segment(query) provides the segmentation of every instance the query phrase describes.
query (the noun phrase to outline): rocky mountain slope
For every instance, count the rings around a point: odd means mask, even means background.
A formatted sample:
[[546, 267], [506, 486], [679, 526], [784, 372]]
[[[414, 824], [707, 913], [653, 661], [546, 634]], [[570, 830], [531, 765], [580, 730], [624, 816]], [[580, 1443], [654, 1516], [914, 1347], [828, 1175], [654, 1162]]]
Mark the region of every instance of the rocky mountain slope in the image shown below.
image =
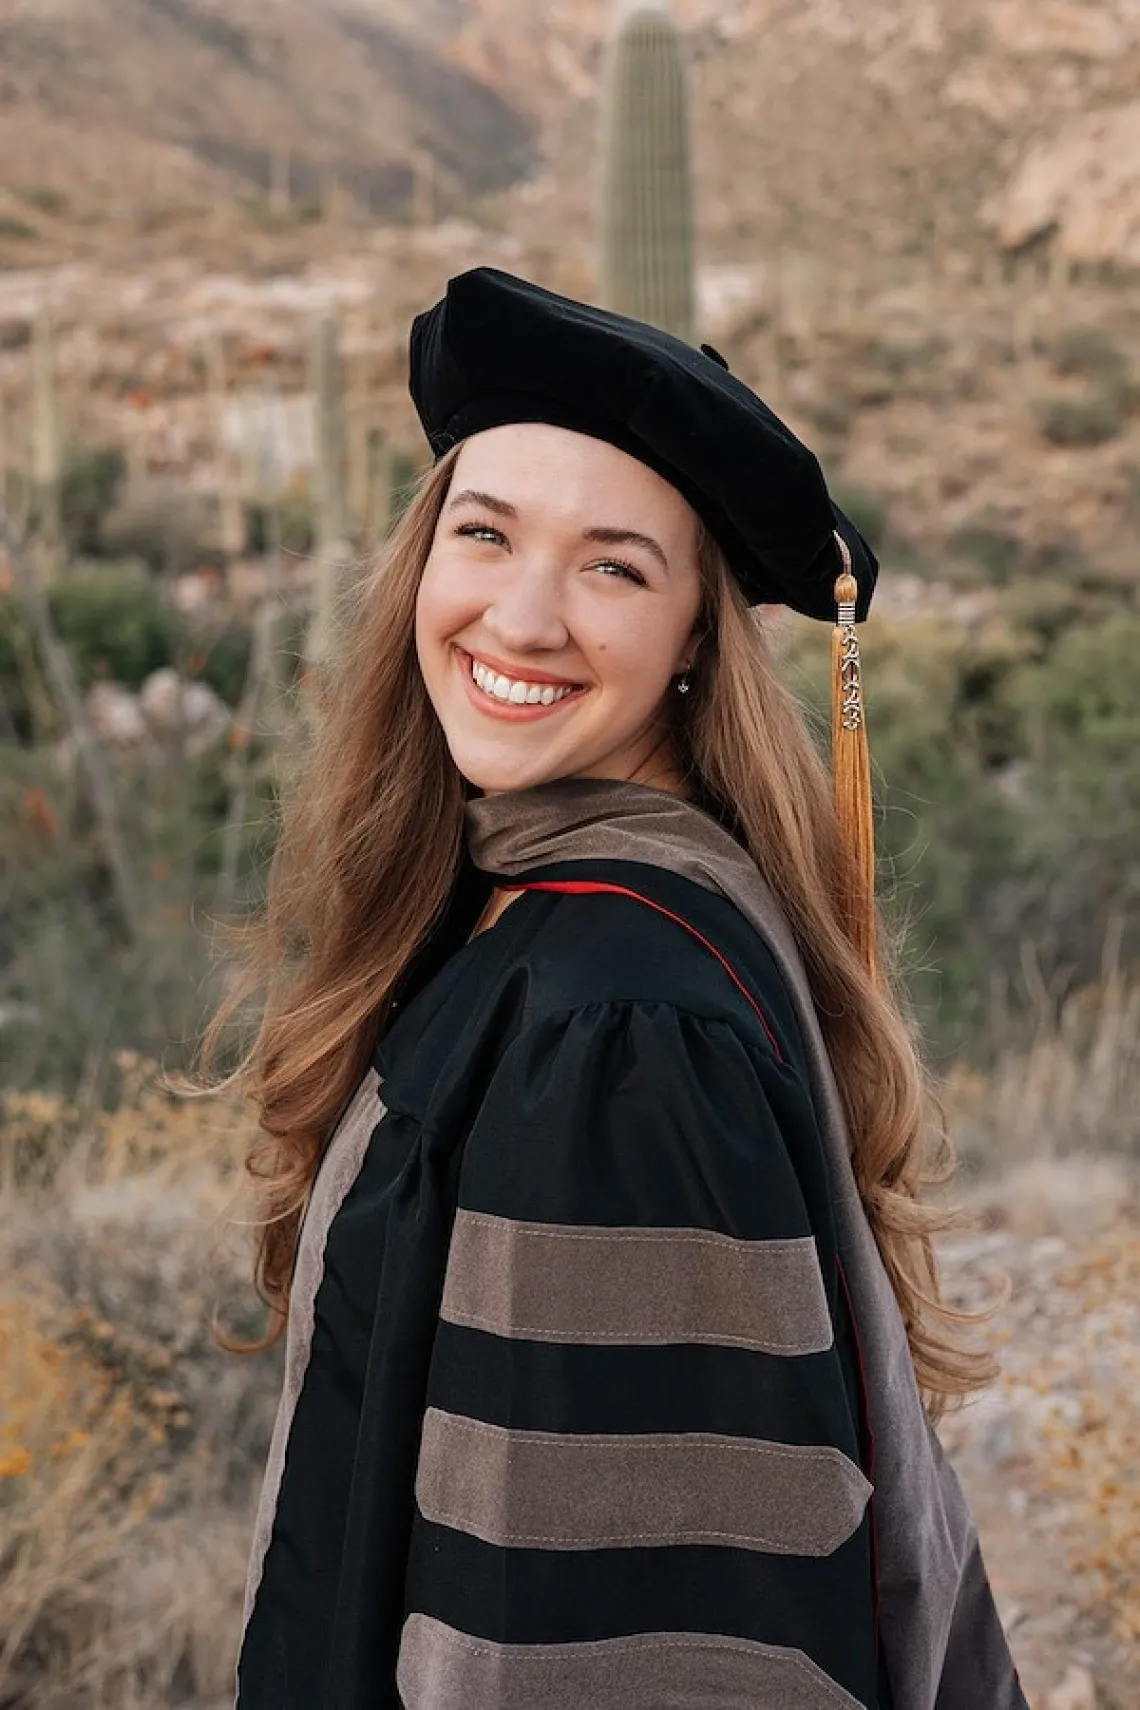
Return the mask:
[[[1131, 548], [1140, 502], [1140, 327], [1127, 283], [1140, 243], [1140, 0], [673, 0], [690, 58], [702, 332], [806, 434], [842, 481], [886, 500], [894, 544], [926, 554], [960, 538], [1009, 569], [1076, 554], [1134, 587]], [[48, 298], [65, 329], [60, 372], [82, 401], [171, 398], [209, 330], [226, 334], [243, 385], [242, 353], [276, 352], [282, 385], [300, 384], [307, 323], [322, 305], [342, 307], [350, 349], [366, 355], [392, 431], [413, 438], [402, 365], [408, 319], [461, 267], [489, 260], [583, 296], [596, 292], [594, 233], [599, 87], [614, 0], [273, 0], [0, 0], [0, 386], [19, 415], [27, 381], [27, 317]], [[121, 438], [122, 424], [109, 417], [82, 431]]]
[[528, 172], [534, 161], [529, 125], [511, 98], [449, 60], [445, 44], [459, 8], [448, 0], [373, 5], [364, 0], [314, 5], [299, 0], [56, 0], [4, 0], [0, 7], [0, 150], [8, 192], [32, 191], [28, 224], [60, 207], [92, 210], [126, 201], [145, 209], [178, 200], [209, 201], [268, 192], [275, 178], [297, 199], [313, 198], [330, 174], [365, 208], [385, 215], [407, 200], [410, 171], [420, 150], [429, 152], [465, 195], [497, 188]]
[[[215, 0], [0, 0], [0, 152], [13, 220], [42, 236], [61, 197], [76, 206], [186, 199], [212, 203], [269, 190], [274, 155], [288, 149], [293, 193], [311, 196], [330, 173], [359, 205], [387, 215], [406, 206], [415, 163], [430, 159], [451, 212], [511, 183], [530, 183], [524, 207], [551, 200], [551, 220], [568, 236], [588, 216], [598, 70], [615, 0], [558, 0], [528, 8], [509, 0]], [[710, 250], [740, 254], [781, 241], [847, 257], [977, 242], [990, 233], [1021, 246], [1057, 229], [1062, 245], [1083, 259], [1131, 255], [1140, 242], [1140, 3], [1124, 0], [675, 0], [674, 12], [690, 34], [702, 236]]]
[[[674, 12], [690, 31], [703, 222], [706, 241], [736, 250], [783, 241], [834, 254], [967, 244], [993, 233], [1010, 246], [1029, 243], [1057, 228], [1063, 249], [1085, 260], [1127, 253], [1140, 203], [1140, 152], [1131, 143], [1140, 108], [1134, 100], [1140, 63], [1140, 6], [1130, 0], [763, 0], [676, 0]], [[487, 1], [472, 6], [456, 45], [465, 63], [487, 76], [496, 65], [547, 114], [547, 158], [552, 138], [581, 167], [598, 61], [597, 43], [611, 9], [606, 0], [579, 0], [508, 19], [512, 7]], [[583, 180], [564, 158], [558, 177], [566, 191]]]

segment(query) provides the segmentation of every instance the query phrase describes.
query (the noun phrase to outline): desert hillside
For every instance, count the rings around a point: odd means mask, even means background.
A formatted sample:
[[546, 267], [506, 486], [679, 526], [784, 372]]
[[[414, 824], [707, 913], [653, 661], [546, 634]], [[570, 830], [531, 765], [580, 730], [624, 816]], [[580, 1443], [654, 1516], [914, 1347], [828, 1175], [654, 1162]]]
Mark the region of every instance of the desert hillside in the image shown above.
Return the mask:
[[8, 191], [32, 193], [31, 220], [50, 241], [52, 214], [99, 212], [129, 224], [132, 203], [144, 219], [171, 202], [207, 209], [219, 201], [281, 189], [302, 202], [317, 197], [331, 176], [365, 209], [387, 214], [407, 199], [415, 152], [427, 150], [462, 194], [483, 194], [523, 176], [535, 164], [530, 122], [511, 99], [455, 62], [447, 51], [448, 32], [458, 20], [454, 4], [306, 4], [304, 0], [235, 0], [56, 0], [33, 6], [7, 0], [0, 10], [0, 145]]
[[[912, 553], [967, 537], [1057, 560], [1075, 552], [1128, 579], [1140, 453], [1132, 369], [1140, 344], [1128, 281], [1140, 247], [1140, 7], [1135, 0], [732, 0], [675, 0], [690, 59], [702, 332], [819, 447], [831, 474], [887, 503], [896, 542]], [[61, 327], [60, 366], [86, 436], [124, 438], [139, 425], [99, 414], [103, 395], [163, 399], [184, 384], [187, 364], [211, 332], [229, 340], [242, 383], [241, 352], [274, 350], [286, 388], [300, 384], [307, 325], [322, 308], [340, 308], [352, 347], [367, 354], [393, 432], [419, 445], [403, 389], [403, 346], [410, 317], [463, 265], [493, 261], [577, 294], [594, 293], [599, 84], [613, 0], [560, 0], [530, 9], [502, 0], [74, 0], [0, 0], [0, 388], [17, 418], [27, 383], [27, 325], [49, 303]], [[1056, 357], [1091, 328], [1102, 351]]]
[[[565, 240], [584, 236], [597, 73], [613, 0], [563, 0], [528, 8], [507, 0], [274, 0], [5, 0], [0, 9], [0, 148], [8, 197], [24, 207], [25, 244], [59, 245], [58, 198], [83, 215], [68, 240], [83, 247], [101, 242], [95, 212], [130, 224], [130, 203], [143, 210], [180, 200], [204, 214], [221, 201], [269, 192], [275, 171], [297, 197], [313, 197], [332, 174], [351, 200], [383, 217], [408, 206], [416, 170], [434, 170], [444, 207], [454, 214], [510, 184], [529, 184], [522, 206], [551, 201]], [[1083, 260], [1132, 256], [1140, 237], [1137, 79], [1140, 72], [1140, 11], [1132, 0], [764, 0], [679, 0], [674, 11], [690, 33], [703, 237], [711, 255], [741, 257], [780, 242], [850, 259], [932, 246], [974, 246], [990, 231], [1017, 247], [1058, 229], [1063, 247]]]

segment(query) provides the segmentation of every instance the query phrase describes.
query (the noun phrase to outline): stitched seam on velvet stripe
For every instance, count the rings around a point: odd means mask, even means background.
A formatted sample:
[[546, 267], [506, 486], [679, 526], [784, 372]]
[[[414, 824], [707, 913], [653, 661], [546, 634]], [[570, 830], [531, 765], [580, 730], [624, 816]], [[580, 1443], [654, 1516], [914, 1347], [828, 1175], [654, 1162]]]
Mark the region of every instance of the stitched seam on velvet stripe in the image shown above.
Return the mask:
[[[702, 1638], [675, 1638], [663, 1635], [592, 1641], [605, 1649], [607, 1656], [630, 1652], [660, 1650], [697, 1650], [713, 1655], [730, 1654], [756, 1656], [786, 1664], [806, 1676], [813, 1686], [823, 1691], [844, 1710], [853, 1702], [820, 1668], [791, 1647], [768, 1646], [760, 1642], [737, 1644], [726, 1636], [714, 1635], [715, 1643]], [[523, 1648], [480, 1644], [452, 1627], [446, 1636], [449, 1644], [474, 1656], [486, 1656], [534, 1671], [544, 1670], [580, 1659], [590, 1641], [567, 1645], [542, 1645], [542, 1656], [520, 1654]]]
[[696, 1231], [681, 1229], [640, 1229], [617, 1226], [600, 1233], [586, 1230], [580, 1231], [540, 1223], [524, 1222], [475, 1213], [461, 1207], [462, 1216], [467, 1223], [501, 1229], [505, 1223], [527, 1234], [533, 1233], [547, 1239], [608, 1242], [613, 1240], [659, 1242], [682, 1242], [715, 1246], [722, 1251], [746, 1245], [755, 1250], [796, 1250], [815, 1245], [815, 1237], [811, 1235], [781, 1238], [753, 1238], [736, 1237], [714, 1231]]
[[[569, 1330], [553, 1326], [511, 1325], [510, 1337], [540, 1340], [556, 1340], [565, 1345], [611, 1342], [628, 1346], [667, 1346], [700, 1345], [738, 1347], [749, 1351], [803, 1354], [826, 1352], [833, 1346], [833, 1338], [826, 1343], [806, 1347], [802, 1341], [782, 1342], [770, 1338], [746, 1337], [716, 1333], [681, 1332], [673, 1333], [580, 1331], [577, 1327]], [[499, 1321], [462, 1313], [449, 1308], [440, 1315], [445, 1321], [503, 1337], [504, 1332]]]
[[444, 1418], [447, 1429], [462, 1429], [476, 1435], [493, 1436], [501, 1439], [518, 1436], [546, 1447], [567, 1450], [619, 1447], [634, 1447], [639, 1452], [689, 1452], [695, 1445], [774, 1459], [783, 1459], [804, 1464], [821, 1462], [850, 1468], [862, 1482], [866, 1482], [857, 1465], [839, 1449], [828, 1446], [805, 1446], [736, 1442], [720, 1434], [704, 1433], [684, 1434], [682, 1440], [660, 1442], [637, 1435], [609, 1434], [564, 1434], [536, 1431], [517, 1431], [437, 1410]]
[[540, 1657], [520, 1654], [525, 1648], [521, 1644], [514, 1647], [480, 1644], [452, 1628], [448, 1635], [448, 1642], [475, 1655], [486, 1655], [498, 1658], [505, 1651], [511, 1663], [519, 1662], [529, 1666], [545, 1666], [550, 1663], [577, 1660], [587, 1645], [598, 1644], [614, 1655], [620, 1650], [695, 1649], [718, 1653], [727, 1652], [747, 1655], [775, 1653], [779, 1661], [786, 1660], [814, 1675], [813, 1666], [794, 1654], [791, 1647], [768, 1646], [757, 1640], [754, 1645], [733, 1643], [727, 1636], [712, 1635], [719, 1642], [711, 1643], [706, 1639], [675, 1639], [667, 1635], [660, 1639], [635, 1637], [534, 1646], [544, 1652]]
[[[713, 1433], [687, 1433], [674, 1440], [648, 1439], [644, 1436], [558, 1433], [513, 1430], [430, 1407], [436, 1432], [461, 1433], [510, 1448], [512, 1436], [520, 1450], [539, 1443], [543, 1448], [578, 1452], [598, 1449], [632, 1449], [639, 1455], [674, 1451], [689, 1455], [694, 1448], [707, 1448], [774, 1462], [790, 1462], [808, 1468], [826, 1467], [847, 1477], [835, 1495], [840, 1510], [850, 1509], [861, 1499], [857, 1514], [844, 1514], [839, 1530], [834, 1527], [811, 1548], [798, 1548], [786, 1538], [772, 1537], [755, 1529], [743, 1534], [697, 1525], [660, 1531], [591, 1536], [531, 1533], [496, 1528], [487, 1540], [509, 1546], [549, 1545], [576, 1550], [605, 1547], [627, 1547], [634, 1544], [733, 1543], [783, 1554], [829, 1554], [854, 1532], [871, 1490], [857, 1466], [839, 1450], [828, 1446], [803, 1446], [738, 1442]], [[422, 1455], [416, 1483], [416, 1498], [426, 1519], [483, 1537], [488, 1535], [473, 1522], [471, 1513], [456, 1513], [424, 1491]]]
[[[594, 1537], [573, 1536], [572, 1547], [581, 1550], [597, 1548], [624, 1547], [640, 1543], [665, 1545], [716, 1542], [755, 1547], [759, 1545], [777, 1554], [800, 1556], [809, 1553], [791, 1547], [786, 1540], [774, 1539], [757, 1532], [738, 1533], [692, 1528], [665, 1532], [624, 1533]], [[546, 1544], [568, 1545], [565, 1534], [534, 1534], [512, 1532], [504, 1535], [513, 1547]], [[473, 1531], [468, 1517], [449, 1513], [440, 1508], [430, 1511], [422, 1510], [428, 1520], [477, 1536], [482, 1535]], [[840, 1543], [850, 1536], [849, 1532], [840, 1536]]]
[[[709, 1248], [726, 1259], [735, 1261], [735, 1268], [746, 1273], [756, 1260], [768, 1255], [817, 1255], [814, 1236], [748, 1239], [710, 1231], [632, 1228], [619, 1226], [603, 1230], [577, 1230], [541, 1223], [523, 1222], [475, 1213], [461, 1207], [458, 1215], [464, 1225], [486, 1229], [510, 1239], [516, 1236], [535, 1241], [557, 1240], [606, 1246], [664, 1245]], [[691, 1330], [661, 1332], [627, 1328], [618, 1331], [584, 1330], [579, 1326], [512, 1324], [505, 1329], [500, 1319], [463, 1311], [450, 1303], [445, 1296], [440, 1315], [445, 1321], [493, 1334], [596, 1345], [608, 1342], [626, 1345], [660, 1346], [689, 1344], [737, 1347], [752, 1351], [805, 1354], [825, 1351], [833, 1345], [832, 1328], [828, 1320], [826, 1341], [806, 1341], [802, 1335], [787, 1341], [761, 1334], [747, 1335]]]

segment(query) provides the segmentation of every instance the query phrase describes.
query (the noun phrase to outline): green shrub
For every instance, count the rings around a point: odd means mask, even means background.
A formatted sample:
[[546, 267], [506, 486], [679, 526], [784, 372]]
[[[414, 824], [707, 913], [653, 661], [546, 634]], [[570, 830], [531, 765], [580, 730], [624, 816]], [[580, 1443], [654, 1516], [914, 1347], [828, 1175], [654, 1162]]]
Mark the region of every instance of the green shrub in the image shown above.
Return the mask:
[[[72, 835], [73, 828], [64, 822], [68, 793], [42, 751], [0, 744], [0, 871], [5, 875], [5, 906], [0, 912], [0, 965], [10, 977], [29, 930], [37, 920], [73, 921], [76, 903], [92, 858], [89, 837]], [[14, 989], [6, 976], [3, 995], [32, 1003], [31, 992]]]
[[259, 555], [269, 550], [273, 529], [273, 513], [269, 507], [257, 503], [245, 502], [242, 507], [244, 528], [244, 550], [249, 553]]
[[[983, 668], [989, 671], [991, 694], [1006, 674], [1005, 648], [1017, 655], [1016, 639], [1005, 636], [977, 640], [938, 617], [896, 624], [873, 619], [865, 638], [866, 686], [876, 805], [876, 837], [881, 894], [888, 919], [905, 940], [903, 959], [909, 991], [927, 1036], [938, 1050], [956, 1050], [983, 1025], [989, 971], [995, 956], [991, 932], [1017, 861], [1018, 811], [1003, 796], [985, 756], [979, 695]], [[794, 685], [814, 708], [825, 748], [829, 740], [830, 652], [826, 639], [806, 625], [797, 635], [790, 661]]]
[[312, 553], [316, 539], [316, 521], [315, 508], [307, 480], [302, 477], [291, 480], [276, 502], [276, 518], [269, 507], [256, 503], [248, 503], [244, 506], [246, 550], [257, 555], [269, 551], [274, 525], [279, 533], [278, 546], [288, 554], [304, 557]]
[[[905, 959], [912, 995], [929, 1038], [939, 1051], [965, 1048], [984, 1061], [991, 994], [1022, 988], [1025, 952], [1029, 946], [1044, 985], [1061, 1002], [1068, 990], [1098, 981], [1105, 942], [1118, 942], [1124, 967], [1140, 967], [1140, 885], [1136, 863], [1140, 830], [1140, 613], [1089, 616], [1070, 600], [1065, 623], [1038, 628], [999, 612], [986, 628], [969, 633], [938, 617], [896, 624], [872, 619], [865, 642], [868, 717], [874, 768], [881, 886], [889, 916], [908, 927]], [[795, 684], [819, 710], [824, 729], [830, 674], [828, 647], [807, 626], [795, 638], [790, 660]]]
[[98, 556], [102, 549], [102, 532], [104, 521], [115, 505], [126, 477], [126, 459], [118, 446], [78, 451], [70, 458], [64, 471], [61, 495], [61, 509], [65, 537], [76, 553]]
[[[154, 669], [176, 665], [210, 686], [230, 707], [238, 703], [245, 684], [251, 648], [249, 628], [235, 621], [220, 627], [193, 629], [166, 605], [160, 590], [135, 574], [99, 568], [55, 585], [48, 600], [60, 638], [66, 643], [82, 689], [101, 679], [111, 679], [136, 689]], [[43, 680], [43, 665], [19, 607], [11, 597], [0, 596], [0, 694], [19, 739], [28, 740], [32, 733], [26, 676], [30, 668]], [[301, 638], [289, 637], [283, 644], [290, 652]]]
[[940, 352], [934, 341], [926, 339], [917, 341], [887, 341], [874, 345], [869, 354], [876, 365], [886, 373], [901, 377], [915, 370], [927, 368]]
[[237, 706], [245, 685], [251, 649], [251, 636], [248, 627], [232, 622], [224, 628], [212, 633], [197, 634], [190, 638], [187, 656], [190, 672], [208, 685], [230, 706]]
[[12, 186], [12, 193], [26, 204], [52, 216], [57, 216], [63, 213], [67, 206], [67, 198], [62, 192], [53, 186], [34, 184], [32, 185]]
[[38, 235], [36, 229], [25, 221], [15, 216], [0, 215], [0, 238], [31, 239]]
[[1039, 400], [1035, 408], [1039, 432], [1046, 441], [1058, 447], [1093, 447], [1116, 439], [1123, 432], [1125, 413], [1121, 399], [1109, 390], [1099, 390], [1082, 397], [1060, 396]]
[[842, 439], [849, 433], [854, 419], [854, 412], [850, 399], [832, 387], [811, 401], [806, 408], [807, 415], [820, 434], [835, 439]]
[[280, 544], [283, 550], [304, 557], [313, 551], [316, 539], [316, 519], [314, 503], [307, 482], [293, 482], [284, 490], [279, 507]]
[[30, 689], [27, 677], [29, 671], [42, 675], [22, 614], [12, 595], [0, 594], [0, 693], [6, 734], [13, 732], [20, 741], [28, 741], [32, 734], [32, 712], [29, 700]]
[[865, 490], [833, 485], [832, 490], [835, 501], [851, 520], [859, 531], [873, 548], [881, 546], [887, 534], [889, 517], [887, 500], [882, 496]]
[[1077, 325], [1064, 330], [1053, 342], [1050, 353], [1053, 370], [1061, 376], [1081, 376], [1101, 382], [1113, 382], [1126, 375], [1129, 367], [1127, 358], [1106, 330], [1098, 327]]
[[962, 529], [952, 536], [948, 544], [950, 551], [977, 564], [985, 573], [988, 581], [1001, 585], [1010, 581], [1020, 566], [1023, 556], [1023, 546], [1018, 538], [998, 528], [979, 523]]
[[1021, 669], [1013, 685], [1013, 695], [1026, 720], [1032, 754], [1043, 763], [1084, 760], [1107, 771], [1124, 767], [1140, 782], [1140, 615], [1126, 611], [1094, 624], [1071, 624], [1059, 633], [1047, 659], [1047, 670]]
[[141, 578], [101, 571], [58, 583], [49, 592], [49, 604], [60, 638], [67, 644], [83, 687], [100, 678], [111, 678], [130, 687], [138, 687], [151, 672], [173, 662], [178, 636], [176, 620], [162, 600], [160, 591]]
[[215, 546], [216, 519], [208, 499], [188, 491], [184, 483], [164, 478], [146, 477], [130, 482], [113, 510], [106, 515], [101, 528], [101, 548], [110, 556], [139, 558], [155, 573], [176, 575], [195, 568], [211, 556]]
[[1036, 883], [1023, 928], [1041, 943], [1047, 968], [1061, 968], [1072, 983], [1091, 982], [1099, 976], [1102, 946], [1112, 938], [1119, 942], [1126, 965], [1140, 960], [1140, 887], [1135, 854], [1140, 847], [1140, 688], [1140, 614], [1116, 612], [1096, 623], [1073, 624], [1061, 633], [1039, 668], [1019, 671], [1011, 685], [1011, 700], [1023, 722], [1026, 744], [1024, 846]]
[[[213, 978], [209, 917], [223, 845], [222, 827], [229, 802], [228, 751], [221, 746], [173, 771], [151, 772], [111, 760], [121, 835], [137, 880], [141, 906], [138, 937], [129, 944], [109, 881], [105, 847], [84, 793], [50, 753], [42, 749], [0, 747], [0, 870], [4, 878], [4, 903], [0, 911], [0, 1003], [17, 1017], [0, 1030], [0, 1086], [76, 1087], [91, 1049], [138, 1048], [172, 1063], [194, 1036], [210, 1003], [206, 987]], [[272, 839], [272, 781], [266, 761], [258, 754], [239, 843], [238, 902], [243, 907], [267, 856], [267, 839]]]

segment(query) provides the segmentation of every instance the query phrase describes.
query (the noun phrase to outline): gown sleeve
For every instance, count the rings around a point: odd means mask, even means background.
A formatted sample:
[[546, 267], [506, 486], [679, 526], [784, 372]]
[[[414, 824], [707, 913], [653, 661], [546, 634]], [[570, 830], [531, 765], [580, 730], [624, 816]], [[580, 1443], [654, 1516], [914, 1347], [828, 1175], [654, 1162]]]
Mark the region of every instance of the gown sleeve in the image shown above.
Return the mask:
[[805, 1079], [771, 1040], [663, 1003], [601, 1003], [542, 1020], [521, 1032], [498, 1062], [465, 1143], [423, 1418], [397, 1683], [406, 1710], [792, 1710], [879, 1710], [869, 1483], [863, 1469], [857, 1381], [823, 1178], [821, 1149]]

